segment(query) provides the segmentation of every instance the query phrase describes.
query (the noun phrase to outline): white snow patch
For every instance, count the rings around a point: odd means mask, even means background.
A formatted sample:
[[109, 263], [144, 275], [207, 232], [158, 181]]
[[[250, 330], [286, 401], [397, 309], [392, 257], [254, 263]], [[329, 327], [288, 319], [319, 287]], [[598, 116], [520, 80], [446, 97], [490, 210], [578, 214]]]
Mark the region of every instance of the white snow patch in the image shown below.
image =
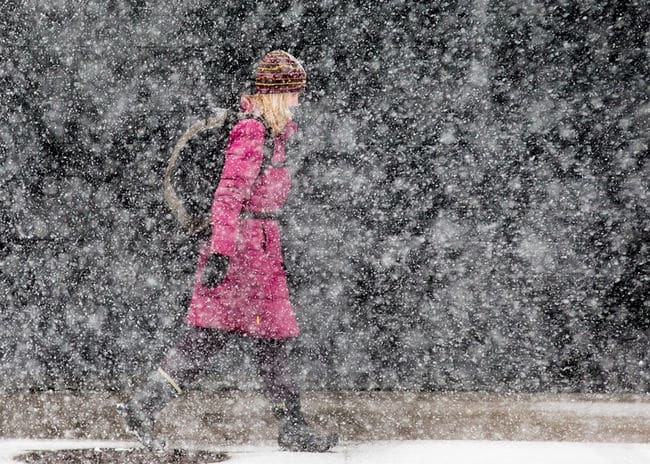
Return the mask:
[[[219, 450], [228, 452], [230, 456], [228, 463], [237, 464], [338, 464], [343, 463], [366, 464], [533, 464], [573, 464], [578, 463], [601, 464], [624, 464], [650, 462], [650, 444], [620, 443], [478, 441], [424, 441], [393, 441], [356, 444], [342, 444], [329, 453], [293, 453], [280, 451], [273, 445], [226, 447]], [[58, 440], [0, 440], [0, 464], [15, 463], [12, 457], [25, 451], [35, 450], [85, 448], [128, 447], [130, 443]]]

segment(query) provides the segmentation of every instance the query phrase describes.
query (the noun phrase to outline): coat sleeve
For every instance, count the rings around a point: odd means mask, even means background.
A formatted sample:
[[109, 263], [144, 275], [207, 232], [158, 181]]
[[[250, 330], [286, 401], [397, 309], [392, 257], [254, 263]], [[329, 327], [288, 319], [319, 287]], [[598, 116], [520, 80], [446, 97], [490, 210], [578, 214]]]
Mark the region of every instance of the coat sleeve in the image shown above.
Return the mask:
[[246, 119], [237, 123], [231, 130], [225, 154], [225, 160], [220, 180], [215, 192], [211, 209], [212, 229], [211, 252], [230, 256], [234, 255], [237, 229], [243, 202], [250, 197], [251, 191], [262, 165], [265, 133], [265, 127], [260, 121], [253, 119]]

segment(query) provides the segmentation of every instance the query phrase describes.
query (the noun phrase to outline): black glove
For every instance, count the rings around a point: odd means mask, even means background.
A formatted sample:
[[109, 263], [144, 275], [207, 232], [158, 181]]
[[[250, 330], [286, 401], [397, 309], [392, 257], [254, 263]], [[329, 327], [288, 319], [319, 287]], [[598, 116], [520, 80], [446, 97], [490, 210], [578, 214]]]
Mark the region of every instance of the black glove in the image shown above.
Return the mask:
[[217, 287], [223, 280], [225, 278], [229, 262], [229, 257], [219, 254], [211, 254], [208, 258], [201, 276], [201, 283], [204, 287], [211, 288]]

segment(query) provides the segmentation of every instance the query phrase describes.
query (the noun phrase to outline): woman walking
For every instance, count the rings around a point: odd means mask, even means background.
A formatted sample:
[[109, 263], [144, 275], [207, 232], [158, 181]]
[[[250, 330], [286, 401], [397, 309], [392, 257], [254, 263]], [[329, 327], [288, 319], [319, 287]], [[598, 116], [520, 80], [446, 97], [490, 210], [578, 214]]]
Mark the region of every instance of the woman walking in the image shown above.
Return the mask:
[[335, 434], [320, 435], [308, 427], [301, 410], [299, 389], [293, 375], [286, 347], [287, 341], [297, 336], [299, 332], [293, 308], [290, 302], [280, 245], [280, 230], [276, 219], [288, 195], [291, 182], [285, 151], [286, 142], [296, 129], [292, 116], [292, 108], [299, 104], [299, 97], [306, 84], [306, 74], [300, 63], [285, 51], [273, 51], [266, 54], [256, 68], [253, 94], [242, 96], [239, 119], [230, 132], [220, 181], [215, 191], [211, 210], [212, 236], [202, 244], [196, 278], [187, 316], [185, 332], [163, 359], [160, 366], [120, 409], [126, 421], [127, 429], [151, 449], [164, 446], [154, 433], [155, 418], [168, 402], [204, 374], [210, 357], [226, 346], [233, 337], [252, 337], [258, 371], [275, 416], [279, 421], [278, 441], [281, 448], [293, 451], [326, 451], [338, 442]]

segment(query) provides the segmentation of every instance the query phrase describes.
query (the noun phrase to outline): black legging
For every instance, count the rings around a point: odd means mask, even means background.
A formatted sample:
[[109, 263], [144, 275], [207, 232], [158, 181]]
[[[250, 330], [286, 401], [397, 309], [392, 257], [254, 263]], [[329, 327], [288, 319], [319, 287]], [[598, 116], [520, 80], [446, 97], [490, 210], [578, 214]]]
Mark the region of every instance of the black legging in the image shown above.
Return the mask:
[[[167, 354], [161, 363], [162, 369], [169, 375], [183, 388], [193, 383], [206, 373], [209, 366], [208, 362], [212, 356], [225, 347], [229, 340], [237, 334], [226, 333], [217, 329], [203, 328], [189, 325], [186, 331], [177, 341], [176, 345]], [[275, 339], [253, 338], [256, 356], [258, 372], [264, 384], [266, 396], [272, 401], [278, 402], [298, 394], [298, 387], [290, 368], [286, 345], [287, 339]]]

